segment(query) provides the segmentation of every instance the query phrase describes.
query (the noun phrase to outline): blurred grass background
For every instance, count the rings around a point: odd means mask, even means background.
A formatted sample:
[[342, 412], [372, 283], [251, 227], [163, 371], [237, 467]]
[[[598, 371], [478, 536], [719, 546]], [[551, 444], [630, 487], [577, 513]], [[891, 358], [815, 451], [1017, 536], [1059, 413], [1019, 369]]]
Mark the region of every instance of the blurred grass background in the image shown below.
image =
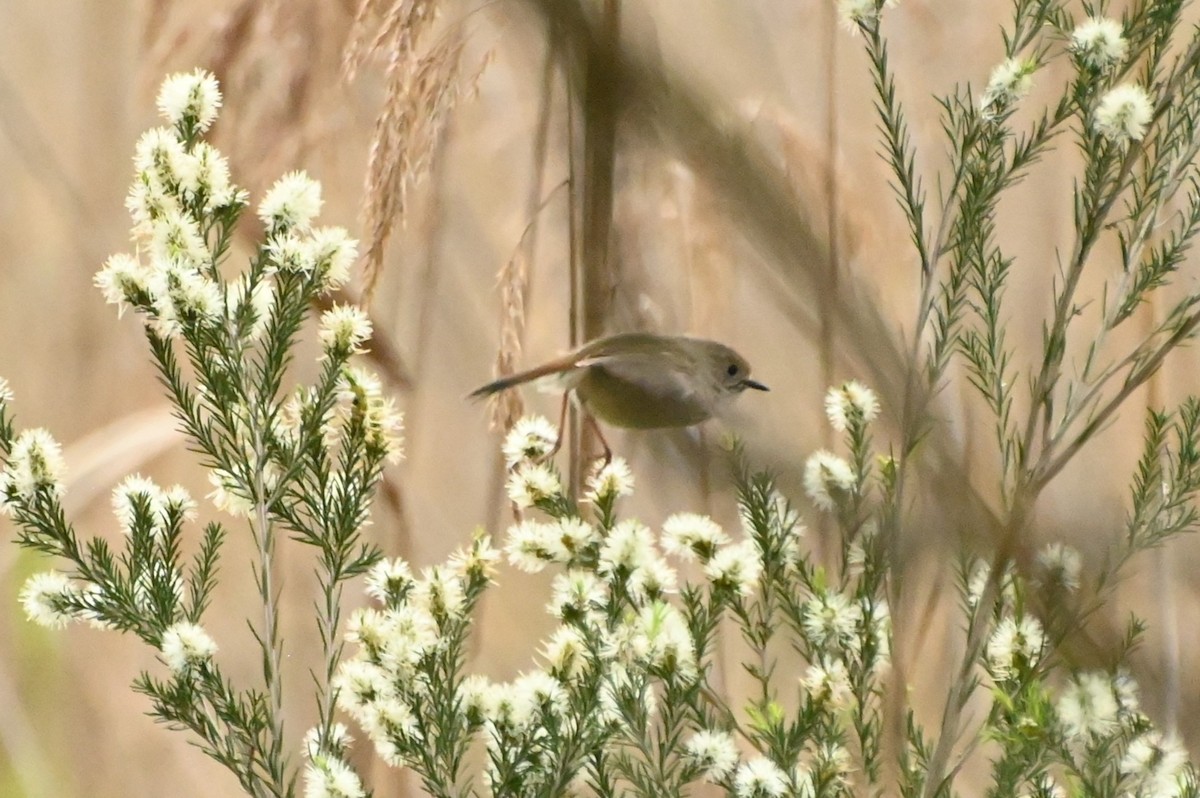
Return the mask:
[[[640, 488], [626, 509], [652, 526], [677, 509], [707, 512], [735, 528], [735, 502], [718, 442], [727, 430], [744, 437], [752, 463], [774, 469], [795, 498], [805, 455], [833, 443], [820, 409], [827, 384], [856, 377], [879, 389], [886, 407], [879, 442], [885, 448], [900, 394], [903, 342], [914, 320], [916, 263], [875, 151], [871, 88], [860, 51], [826, 0], [594, 0], [506, 0], [478, 4], [445, 2], [436, 35], [464, 35], [464, 81], [485, 65], [470, 96], [459, 101], [387, 247], [373, 307], [379, 367], [406, 410], [407, 460], [389, 472], [372, 533], [385, 551], [424, 566], [441, 560], [480, 526], [499, 534], [510, 518], [488, 411], [461, 398], [492, 375], [504, 317], [521, 297], [525, 327], [508, 331], [518, 367], [561, 353], [576, 336], [639, 328], [717, 337], [744, 353], [773, 392], [742, 398], [734, 416], [697, 432], [613, 433], [609, 441], [633, 466]], [[57, 0], [50, 4], [0, 0], [0, 371], [14, 387], [19, 424], [49, 427], [67, 448], [72, 519], [88, 534], [114, 536], [107, 491], [130, 470], [207, 491], [158, 391], [136, 319], [119, 320], [90, 284], [105, 256], [128, 247], [124, 198], [133, 143], [154, 120], [154, 92], [163, 74], [204, 65], [221, 78], [226, 104], [214, 138], [255, 198], [283, 171], [302, 167], [325, 184], [325, 221], [358, 231], [371, 134], [385, 94], [378, 63], [347, 84], [339, 66], [356, 5], [350, 0], [171, 2], [164, 0]], [[234, 795], [237, 785], [178, 735], [157, 729], [127, 685], [139, 668], [159, 666], [136, 642], [84, 628], [51, 634], [24, 622], [15, 598], [25, 575], [49, 565], [8, 545], [0, 552], [0, 796]], [[959, 549], [989, 550], [980, 519], [997, 494], [991, 420], [957, 372], [935, 403], [939, 426], [922, 451], [922, 495], [915, 505], [904, 550], [913, 638], [900, 641], [915, 661], [913, 700], [926, 721], [938, 718], [959, 624], [948, 569]], [[1148, 618], [1152, 630], [1134, 662], [1148, 712], [1195, 749], [1198, 739], [1196, 544], [1188, 538], [1140, 560], [1113, 604], [1093, 620], [1081, 665], [1100, 666], [1132, 609]], [[924, 169], [938, 168], [944, 155], [933, 96], [967, 80], [980, 86], [1003, 53], [998, 31], [1008, 3], [907, 0], [887, 15], [899, 83]], [[1037, 509], [1036, 536], [1075, 544], [1094, 566], [1122, 526], [1128, 479], [1141, 443], [1142, 406], [1175, 402], [1197, 387], [1194, 351], [1183, 350], [1054, 484]], [[1036, 362], [1056, 268], [1055, 248], [1070, 244], [1074, 152], [1065, 138], [1002, 206], [1001, 239], [1017, 260], [1008, 294], [1009, 331], [1024, 373]], [[526, 590], [506, 567], [481, 613], [475, 667], [500, 679], [531, 666], [548, 578]], [[297, 744], [313, 713], [307, 696], [312, 580], [308, 552], [284, 545], [285, 642], [290, 646], [288, 723]], [[224, 562], [225, 592], [211, 614], [223, 661], [250, 685], [258, 663], [243, 617], [253, 605], [246, 536], [233, 535]], [[573, 163], [592, 203], [572, 230], [565, 180]], [[571, 242], [583, 243], [587, 294], [572, 301]], [[612, 133], [611, 171], [595, 170], [582, 141], [604, 141]], [[419, 794], [403, 777], [375, 772], [379, 794]], [[1113, 246], [1097, 255], [1087, 290], [1098, 300]], [[527, 407], [552, 416], [558, 400], [528, 393]], [[737, 689], [736, 645], [725, 652], [724, 678]], [[605, 23], [620, 29], [616, 51], [602, 48]], [[824, 525], [810, 512], [810, 539], [820, 552]], [[588, 36], [605, 69], [585, 70]], [[1195, 263], [1186, 264], [1181, 283], [1195, 282]], [[1158, 307], [1142, 308], [1146, 330]], [[1030, 105], [1051, 95], [1039, 84]]]

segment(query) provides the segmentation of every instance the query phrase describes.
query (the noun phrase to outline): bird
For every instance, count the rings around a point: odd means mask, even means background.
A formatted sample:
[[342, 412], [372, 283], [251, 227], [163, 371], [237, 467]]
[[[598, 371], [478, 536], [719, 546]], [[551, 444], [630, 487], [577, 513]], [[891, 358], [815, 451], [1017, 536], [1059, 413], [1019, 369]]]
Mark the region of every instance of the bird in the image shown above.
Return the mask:
[[644, 332], [625, 332], [598, 338], [565, 355], [522, 372], [502, 377], [472, 391], [467, 398], [478, 399], [536, 380], [555, 379], [563, 393], [558, 439], [548, 457], [560, 448], [567, 403], [572, 392], [577, 397], [604, 450], [605, 463], [611, 461], [611, 451], [596, 422], [596, 418], [616, 427], [638, 429], [686, 427], [705, 422], [745, 390], [769, 391], [767, 386], [751, 378], [748, 361], [725, 344], [700, 338]]

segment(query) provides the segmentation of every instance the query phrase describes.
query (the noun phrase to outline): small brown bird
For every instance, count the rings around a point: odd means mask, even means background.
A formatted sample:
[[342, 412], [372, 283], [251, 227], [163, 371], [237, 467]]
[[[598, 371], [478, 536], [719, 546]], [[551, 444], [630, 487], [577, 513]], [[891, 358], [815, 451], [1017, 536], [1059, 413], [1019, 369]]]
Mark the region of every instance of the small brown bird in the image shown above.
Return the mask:
[[[480, 398], [527, 382], [550, 377], [557, 378], [563, 391], [562, 417], [571, 391], [578, 397], [605, 450], [605, 460], [611, 459], [611, 452], [592, 416], [618, 427], [644, 429], [691, 426], [706, 421], [746, 389], [768, 391], [768, 387], [750, 378], [750, 364], [736, 352], [722, 343], [696, 338], [639, 332], [610, 335], [590, 342], [571, 353], [531, 369], [496, 380], [473, 391], [468, 398]], [[562, 437], [562, 420], [560, 416], [559, 444]]]

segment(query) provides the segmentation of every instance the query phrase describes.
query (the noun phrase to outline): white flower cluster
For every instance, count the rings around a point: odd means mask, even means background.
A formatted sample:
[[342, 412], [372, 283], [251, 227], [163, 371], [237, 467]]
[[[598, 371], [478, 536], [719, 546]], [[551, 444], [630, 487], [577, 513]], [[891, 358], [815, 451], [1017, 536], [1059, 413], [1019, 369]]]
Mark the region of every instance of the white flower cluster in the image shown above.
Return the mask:
[[181, 622], [171, 626], [163, 633], [160, 648], [163, 660], [174, 674], [182, 676], [209, 662], [218, 649], [217, 645], [202, 627], [194, 623]]
[[1116, 65], [1124, 61], [1128, 51], [1128, 42], [1124, 34], [1124, 30], [1120, 22], [1107, 17], [1092, 17], [1075, 28], [1071, 35], [1070, 50], [1081, 64], [1089, 68], [1100, 71]]
[[[804, 484], [807, 495], [820, 510], [833, 511], [858, 489], [858, 475], [850, 462], [822, 448], [810, 455], [805, 464]], [[850, 381], [829, 389], [825, 398], [825, 412], [830, 424], [836, 432], [849, 433], [852, 438], [861, 438], [868, 424], [879, 415], [880, 407], [876, 394], [858, 381]]]
[[0, 511], [10, 515], [16, 507], [33, 501], [40, 490], [54, 498], [61, 498], [65, 493], [66, 466], [60, 445], [47, 430], [40, 428], [22, 430], [12, 445], [6, 466], [0, 476]]
[[1154, 114], [1154, 105], [1147, 91], [1139, 85], [1126, 83], [1119, 85], [1111, 89], [1102, 96], [1094, 114], [1093, 124], [1097, 132], [1107, 140], [1119, 146], [1125, 146], [1131, 141], [1139, 141], [1143, 139]]
[[[438, 631], [464, 620], [469, 610], [469, 593], [490, 581], [498, 555], [486, 537], [478, 537], [467, 550], [456, 553], [445, 566], [427, 569], [415, 578], [406, 562], [384, 560], [374, 566], [367, 576], [367, 591], [381, 606], [361, 608], [350, 617], [346, 638], [359, 646], [355, 656], [342, 662], [332, 683], [339, 707], [357, 721], [386, 763], [402, 766], [424, 742], [413, 707], [429, 700], [430, 679], [422, 669], [444, 644]], [[319, 782], [336, 769], [337, 756], [325, 751], [325, 765], [309, 777]]]
[[1036, 618], [1024, 615], [1017, 617], [1010, 615], [1003, 618], [993, 631], [986, 647], [987, 666], [994, 679], [998, 682], [1022, 677], [1035, 671], [1046, 652], [1046, 641], [1043, 628]]
[[844, 26], [848, 28], [852, 33], [856, 31], [859, 25], [872, 22], [878, 18], [882, 6], [895, 6], [899, 0], [887, 0], [882, 3], [878, 0], [837, 0], [837, 7], [838, 13]]
[[990, 74], [988, 83], [980, 99], [980, 110], [984, 117], [990, 119], [1000, 114], [1026, 95], [1032, 86], [1033, 75], [1037, 68], [1036, 61], [1018, 58], [1009, 58], [994, 68]]
[[1104, 672], [1093, 671], [1075, 674], [1063, 689], [1055, 706], [1058, 722], [1068, 745], [1069, 753], [1081, 767], [1091, 752], [1111, 752], [1118, 745], [1117, 775], [1121, 780], [1116, 794], [1160, 798], [1173, 798], [1185, 794], [1185, 784], [1195, 778], [1187, 753], [1178, 739], [1172, 735], [1166, 736], [1152, 729], [1148, 718], [1140, 711], [1136, 684], [1126, 673], [1119, 673], [1114, 676]]
[[161, 338], [177, 337], [186, 329], [214, 326], [224, 319], [234, 323], [250, 341], [259, 336], [276, 300], [268, 279], [274, 271], [298, 272], [315, 277], [326, 291], [346, 282], [358, 247], [342, 228], [313, 229], [311, 223], [320, 208], [320, 185], [302, 173], [285, 174], [266, 195], [258, 211], [269, 236], [264, 252], [270, 266], [251, 283], [245, 276], [226, 286], [218, 272], [215, 249], [223, 234], [248, 202], [248, 194], [231, 183], [228, 164], [222, 153], [196, 136], [211, 127], [222, 102], [216, 78], [202, 70], [172, 76], [164, 80], [157, 103], [170, 127], [153, 128], [142, 135], [135, 149], [135, 177], [126, 201], [138, 254], [112, 255], [94, 279], [107, 300], [122, 310], [129, 305], [144, 313], [149, 327]]

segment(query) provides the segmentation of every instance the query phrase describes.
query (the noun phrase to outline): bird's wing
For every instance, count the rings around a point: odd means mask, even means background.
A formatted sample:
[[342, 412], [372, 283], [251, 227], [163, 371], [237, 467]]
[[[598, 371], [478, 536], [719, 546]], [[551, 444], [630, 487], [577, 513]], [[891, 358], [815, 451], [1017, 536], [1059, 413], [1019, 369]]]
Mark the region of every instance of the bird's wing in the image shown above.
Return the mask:
[[635, 384], [644, 392], [651, 395], [683, 399], [690, 398], [695, 392], [695, 380], [688, 379], [682, 370], [669, 361], [665, 361], [659, 351], [615, 354], [596, 354], [579, 360], [577, 366], [583, 368], [600, 368], [613, 378]]

